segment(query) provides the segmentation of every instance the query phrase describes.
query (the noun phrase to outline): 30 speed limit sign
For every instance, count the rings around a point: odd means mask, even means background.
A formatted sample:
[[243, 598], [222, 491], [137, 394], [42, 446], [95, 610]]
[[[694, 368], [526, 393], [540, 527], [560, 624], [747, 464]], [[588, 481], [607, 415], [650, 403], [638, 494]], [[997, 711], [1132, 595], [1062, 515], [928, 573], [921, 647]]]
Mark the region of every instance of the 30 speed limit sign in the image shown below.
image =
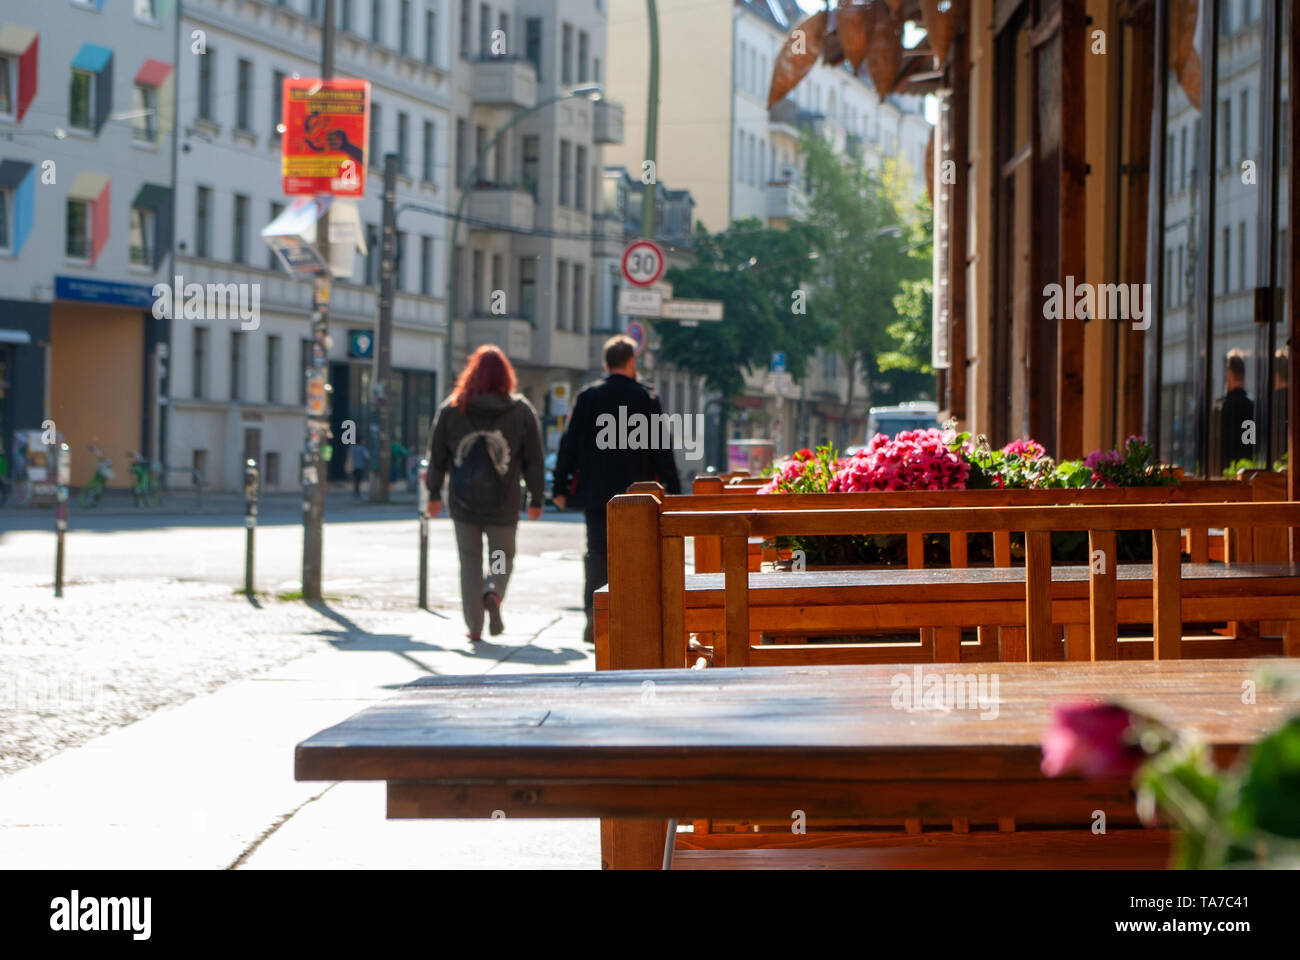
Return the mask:
[[641, 287], [651, 286], [660, 280], [665, 270], [666, 259], [662, 248], [652, 241], [641, 239], [629, 244], [623, 254], [621, 262], [622, 274], [629, 284]]

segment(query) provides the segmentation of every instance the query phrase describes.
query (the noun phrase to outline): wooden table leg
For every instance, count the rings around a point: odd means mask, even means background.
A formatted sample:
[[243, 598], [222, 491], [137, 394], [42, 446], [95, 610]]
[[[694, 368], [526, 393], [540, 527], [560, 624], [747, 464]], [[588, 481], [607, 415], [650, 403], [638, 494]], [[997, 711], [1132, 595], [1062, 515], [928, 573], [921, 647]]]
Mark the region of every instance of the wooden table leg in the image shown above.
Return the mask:
[[606, 818], [601, 820], [601, 843], [602, 869], [630, 869], [661, 870], [663, 863], [667, 825], [667, 820], [613, 819]]

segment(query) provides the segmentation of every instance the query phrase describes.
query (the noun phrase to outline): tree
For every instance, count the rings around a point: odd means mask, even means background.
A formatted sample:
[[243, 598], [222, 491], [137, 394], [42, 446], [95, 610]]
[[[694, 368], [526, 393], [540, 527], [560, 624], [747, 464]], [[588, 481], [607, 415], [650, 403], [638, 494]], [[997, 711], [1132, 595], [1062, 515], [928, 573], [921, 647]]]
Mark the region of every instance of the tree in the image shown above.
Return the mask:
[[[889, 162], [878, 172], [846, 163], [822, 138], [806, 134], [803, 142], [809, 198], [806, 217], [818, 255], [811, 299], [822, 322], [831, 329], [830, 340], [848, 368], [848, 387], [844, 408], [841, 444], [848, 444], [848, 422], [860, 373], [867, 380], [869, 400], [877, 398], [889, 387], [917, 380], [928, 364], [927, 347], [915, 327], [921, 304], [905, 298], [901, 306], [895, 303], [900, 293], [917, 297], [922, 291], [906, 286], [924, 282], [930, 271], [930, 230], [925, 208], [909, 210], [899, 166]], [[895, 372], [882, 379], [882, 370]]]
[[773, 351], [785, 351], [791, 371], [802, 372], [820, 344], [825, 342], [826, 331], [815, 322], [800, 281], [811, 273], [809, 228], [799, 223], [788, 229], [766, 228], [756, 219], [737, 221], [720, 233], [710, 234], [699, 225], [694, 236], [694, 262], [688, 267], [671, 269], [666, 279], [673, 284], [675, 297], [722, 301], [725, 319], [688, 328], [674, 321], [653, 321], [660, 340], [658, 357], [684, 371], [704, 377], [709, 389], [720, 394], [728, 408], [744, 388], [744, 373], [768, 366]]

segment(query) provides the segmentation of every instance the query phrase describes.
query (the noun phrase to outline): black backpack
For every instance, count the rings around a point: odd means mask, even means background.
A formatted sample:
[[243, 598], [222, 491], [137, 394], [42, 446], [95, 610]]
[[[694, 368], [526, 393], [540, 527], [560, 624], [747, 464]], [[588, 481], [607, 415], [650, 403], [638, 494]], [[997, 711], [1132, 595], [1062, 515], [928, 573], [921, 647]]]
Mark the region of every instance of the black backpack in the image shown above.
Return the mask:
[[476, 515], [490, 514], [500, 511], [507, 499], [506, 475], [509, 471], [509, 446], [500, 451], [502, 463], [500, 471], [494, 461], [489, 440], [491, 425], [486, 429], [474, 422], [467, 412], [467, 416], [474, 431], [463, 438], [458, 448], [450, 479], [450, 491], [453, 502], [463, 511]]

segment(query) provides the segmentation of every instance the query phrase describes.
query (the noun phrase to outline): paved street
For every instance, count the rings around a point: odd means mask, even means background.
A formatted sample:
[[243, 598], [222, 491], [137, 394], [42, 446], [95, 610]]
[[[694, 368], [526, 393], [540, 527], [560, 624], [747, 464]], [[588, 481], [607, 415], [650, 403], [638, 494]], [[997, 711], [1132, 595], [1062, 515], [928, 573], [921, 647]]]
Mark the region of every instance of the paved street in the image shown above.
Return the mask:
[[298, 600], [302, 536], [296, 497], [267, 500], [257, 533], [257, 598], [236, 594], [243, 581], [242, 507], [236, 498], [209, 498], [200, 510], [140, 511], [108, 501], [100, 511], [74, 513], [68, 539], [65, 597], [52, 597], [53, 537], [49, 512], [0, 510], [0, 867], [597, 867], [600, 861], [596, 822], [388, 822], [383, 817], [383, 785], [294, 783], [291, 752], [298, 741], [421, 675], [592, 669], [591, 649], [581, 642], [581, 515], [548, 513], [541, 522], [521, 522], [515, 572], [505, 607], [506, 633], [471, 649], [461, 620], [453, 531], [446, 519], [430, 523], [430, 612], [415, 608], [419, 528], [412, 504], [377, 508], [332, 495], [325, 537], [325, 603], [308, 605]]

